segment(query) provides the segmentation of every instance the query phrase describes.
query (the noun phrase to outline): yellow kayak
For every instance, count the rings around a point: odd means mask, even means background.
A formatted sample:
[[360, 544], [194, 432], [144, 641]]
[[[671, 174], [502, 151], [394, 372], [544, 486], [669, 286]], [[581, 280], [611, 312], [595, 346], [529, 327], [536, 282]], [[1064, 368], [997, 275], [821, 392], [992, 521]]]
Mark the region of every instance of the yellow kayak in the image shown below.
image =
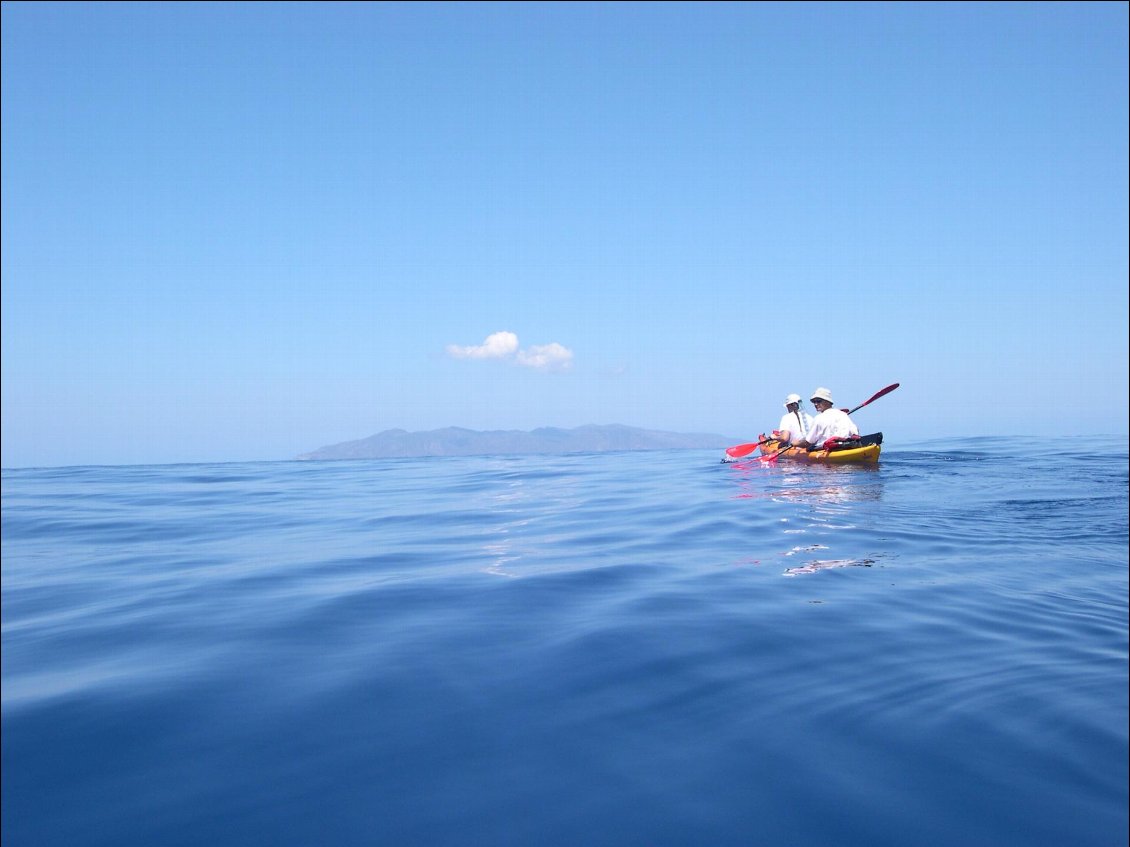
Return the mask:
[[782, 459], [794, 459], [807, 462], [826, 463], [877, 463], [881, 449], [882, 433], [862, 437], [863, 444], [839, 449], [810, 451], [800, 448], [789, 448], [777, 454], [782, 444], [771, 439], [763, 443], [760, 448], [763, 457], [775, 456]]

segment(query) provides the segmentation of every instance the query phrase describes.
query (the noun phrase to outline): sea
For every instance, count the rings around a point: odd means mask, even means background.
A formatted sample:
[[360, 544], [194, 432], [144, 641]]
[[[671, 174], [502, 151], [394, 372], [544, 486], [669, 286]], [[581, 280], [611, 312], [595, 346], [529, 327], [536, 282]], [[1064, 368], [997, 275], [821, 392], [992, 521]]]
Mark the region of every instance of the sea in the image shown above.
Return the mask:
[[822, 466], [749, 460], [723, 464], [721, 450], [17, 469], [2, 472], [2, 838], [4, 847], [322, 845], [774, 846], [1124, 847], [1128, 833], [1128, 457], [1125, 437], [1108, 438], [989, 438], [885, 444], [878, 466]]

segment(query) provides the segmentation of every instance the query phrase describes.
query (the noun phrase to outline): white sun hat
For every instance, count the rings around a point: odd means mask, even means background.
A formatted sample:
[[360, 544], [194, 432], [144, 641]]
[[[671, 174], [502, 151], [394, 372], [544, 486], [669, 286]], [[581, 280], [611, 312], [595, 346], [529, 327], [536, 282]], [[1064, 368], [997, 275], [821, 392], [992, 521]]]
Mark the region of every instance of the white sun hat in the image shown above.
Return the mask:
[[802, 398], [798, 394], [792, 393], [787, 396], [784, 405], [786, 409], [790, 404], [795, 403], [799, 404], [802, 403]]
[[822, 400], [834, 406], [835, 405], [830, 392], [829, 389], [822, 387], [818, 387], [813, 393], [810, 399], [814, 401], [817, 400]]

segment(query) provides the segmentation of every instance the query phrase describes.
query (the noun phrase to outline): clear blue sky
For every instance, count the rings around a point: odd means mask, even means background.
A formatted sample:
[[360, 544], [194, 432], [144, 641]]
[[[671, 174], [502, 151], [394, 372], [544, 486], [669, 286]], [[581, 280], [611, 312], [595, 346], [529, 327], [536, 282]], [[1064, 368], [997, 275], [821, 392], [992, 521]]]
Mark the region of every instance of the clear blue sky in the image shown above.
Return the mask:
[[863, 430], [882, 429], [890, 442], [987, 434], [1127, 433], [1128, 7], [1126, 3], [887, 4], [534, 4], [4, 3], [2, 15], [2, 458], [4, 467], [277, 459], [391, 428], [523, 429], [605, 423], [751, 437], [778, 421], [785, 394], [827, 386], [848, 407], [896, 380], [902, 388], [856, 414]]

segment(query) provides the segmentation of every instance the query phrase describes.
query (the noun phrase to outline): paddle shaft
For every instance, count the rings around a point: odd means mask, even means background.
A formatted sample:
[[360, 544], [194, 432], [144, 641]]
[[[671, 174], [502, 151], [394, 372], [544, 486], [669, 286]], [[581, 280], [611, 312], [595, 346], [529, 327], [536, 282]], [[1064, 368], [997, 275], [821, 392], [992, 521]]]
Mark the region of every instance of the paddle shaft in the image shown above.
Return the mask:
[[849, 415], [891, 392], [899, 387], [900, 383], [895, 383], [886, 387], [875, 394], [863, 403], [847, 412]]

